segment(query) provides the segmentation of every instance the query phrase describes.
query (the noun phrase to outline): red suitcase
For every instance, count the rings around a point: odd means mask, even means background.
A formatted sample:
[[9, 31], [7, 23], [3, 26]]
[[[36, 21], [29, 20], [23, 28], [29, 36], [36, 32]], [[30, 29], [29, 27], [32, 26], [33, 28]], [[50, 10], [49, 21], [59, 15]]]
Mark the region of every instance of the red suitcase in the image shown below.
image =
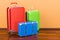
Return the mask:
[[25, 8], [24, 7], [20, 7], [14, 6], [16, 7], [8, 7], [7, 10], [7, 27], [9, 32], [17, 32], [18, 30], [18, 23], [23, 22], [25, 22], [26, 21], [25, 16], [26, 18], [25, 13]]

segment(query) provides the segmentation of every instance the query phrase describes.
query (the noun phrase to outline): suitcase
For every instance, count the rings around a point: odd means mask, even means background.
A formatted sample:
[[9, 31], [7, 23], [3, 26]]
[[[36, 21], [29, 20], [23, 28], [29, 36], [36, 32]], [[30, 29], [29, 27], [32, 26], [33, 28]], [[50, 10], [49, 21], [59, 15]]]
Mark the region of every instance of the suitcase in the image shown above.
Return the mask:
[[25, 12], [25, 8], [23, 7], [8, 7], [7, 10], [7, 28], [9, 32], [17, 32], [18, 30], [18, 23], [25, 22], [26, 22], [26, 21], [25, 17], [26, 19]]
[[21, 23], [18, 23], [18, 36], [27, 36], [36, 35], [37, 33], [37, 23], [35, 22], [25, 22]]
[[27, 16], [27, 21], [31, 21], [38, 22], [38, 29], [37, 30], [41, 29], [40, 28], [40, 14], [38, 13], [41, 13], [37, 10], [30, 10], [26, 12]]

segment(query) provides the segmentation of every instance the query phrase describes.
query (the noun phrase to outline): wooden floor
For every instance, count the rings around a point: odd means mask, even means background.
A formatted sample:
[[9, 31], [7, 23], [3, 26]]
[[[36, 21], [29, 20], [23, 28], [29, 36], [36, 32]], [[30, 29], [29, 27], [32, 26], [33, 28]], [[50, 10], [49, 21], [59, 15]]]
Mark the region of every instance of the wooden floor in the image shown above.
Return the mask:
[[7, 30], [0, 30], [0, 40], [60, 40], [60, 30], [40, 30], [37, 35], [30, 36], [26, 37], [19, 37], [15, 35], [11, 36], [9, 36]]

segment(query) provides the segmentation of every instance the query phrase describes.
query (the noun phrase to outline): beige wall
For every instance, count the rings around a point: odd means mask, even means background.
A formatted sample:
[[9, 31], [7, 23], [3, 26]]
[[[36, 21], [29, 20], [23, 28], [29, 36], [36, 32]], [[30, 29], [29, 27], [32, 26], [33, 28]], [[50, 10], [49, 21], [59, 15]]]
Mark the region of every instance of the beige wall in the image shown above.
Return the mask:
[[10, 3], [13, 2], [17, 2], [19, 4], [17, 5], [23, 6], [27, 9], [26, 10], [32, 7], [29, 6], [33, 6], [35, 8], [33, 9], [38, 9], [41, 13], [41, 21], [40, 25], [41, 23], [41, 28], [60, 28], [60, 0], [0, 0], [0, 28], [6, 28], [7, 26], [7, 25], [6, 21], [7, 23], [6, 18], [6, 11], [7, 5], [8, 7]]

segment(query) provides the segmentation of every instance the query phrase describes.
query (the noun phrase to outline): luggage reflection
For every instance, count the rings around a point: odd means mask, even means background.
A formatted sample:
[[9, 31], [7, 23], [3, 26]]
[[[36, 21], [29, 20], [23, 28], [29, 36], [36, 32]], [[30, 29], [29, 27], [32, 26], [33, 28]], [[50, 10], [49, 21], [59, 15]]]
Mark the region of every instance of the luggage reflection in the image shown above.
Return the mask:
[[33, 35], [31, 36], [23, 37], [13, 36], [9, 36], [8, 40], [37, 40], [37, 35]]

